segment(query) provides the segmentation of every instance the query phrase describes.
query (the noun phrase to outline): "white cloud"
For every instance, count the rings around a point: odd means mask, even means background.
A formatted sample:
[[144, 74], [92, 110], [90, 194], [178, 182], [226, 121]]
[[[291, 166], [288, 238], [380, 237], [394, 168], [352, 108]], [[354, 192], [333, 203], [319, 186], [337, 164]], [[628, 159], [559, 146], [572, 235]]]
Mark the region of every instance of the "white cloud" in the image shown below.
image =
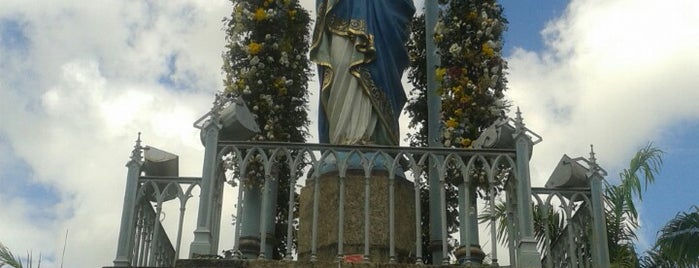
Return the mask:
[[[28, 195], [0, 195], [4, 210], [0, 226], [0, 240], [18, 253], [31, 249], [44, 255], [44, 265], [57, 266], [64, 240], [65, 230], [69, 230], [65, 267], [98, 267], [110, 264], [115, 254], [126, 170], [124, 166], [139, 130], [146, 143], [180, 155], [181, 174], [187, 176], [200, 175], [202, 148], [197, 131], [191, 125], [196, 118], [207, 111], [212, 99], [213, 92], [221, 88], [220, 68], [224, 37], [221, 20], [226, 14], [229, 3], [225, 1], [171, 1], [165, 2], [122, 1], [79, 3], [63, 2], [39, 3], [19, 1], [3, 4], [0, 19], [19, 21], [21, 33], [28, 41], [22, 53], [0, 53], [3, 59], [0, 69], [0, 110], [2, 116], [0, 135], [10, 149], [0, 162], [4, 168], [11, 161], [25, 161], [32, 174], [8, 179], [26, 179], [56, 190], [59, 203], [43, 208]], [[163, 75], [182, 87], [174, 92], [157, 82]], [[38, 220], [33, 215], [53, 215]], [[4, 47], [0, 51], [18, 50]], [[185, 236], [191, 236], [191, 231], [186, 231]]]
[[588, 144], [595, 144], [599, 159], [610, 170], [620, 168], [632, 152], [648, 141], [660, 139], [664, 131], [683, 120], [698, 120], [699, 109], [694, 100], [699, 99], [699, 92], [693, 88], [699, 81], [694, 72], [699, 65], [699, 56], [691, 50], [699, 45], [699, 32], [693, 25], [699, 24], [699, 6], [692, 1], [579, 1], [571, 2], [563, 16], [551, 22], [543, 31], [548, 47], [540, 53], [517, 49], [510, 58], [509, 95], [522, 110], [528, 126], [544, 137], [544, 142], [536, 146], [532, 165], [538, 175], [534, 180], [541, 185], [546, 180], [558, 158], [564, 153], [587, 156]]

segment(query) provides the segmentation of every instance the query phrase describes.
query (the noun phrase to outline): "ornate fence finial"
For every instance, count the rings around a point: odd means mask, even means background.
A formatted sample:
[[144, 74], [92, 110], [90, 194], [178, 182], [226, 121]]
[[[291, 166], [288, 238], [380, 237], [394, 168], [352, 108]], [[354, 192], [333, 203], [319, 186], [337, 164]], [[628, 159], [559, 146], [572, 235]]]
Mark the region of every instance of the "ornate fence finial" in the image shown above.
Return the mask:
[[143, 147], [141, 145], [141, 132], [138, 132], [138, 136], [136, 141], [135, 142], [134, 149], [132, 150], [131, 159], [137, 161], [141, 161], [142, 159], [142, 151]]
[[526, 130], [524, 122], [522, 116], [522, 114], [519, 107], [517, 107], [515, 122], [516, 133], [524, 133]]
[[596, 161], [597, 160], [595, 156], [594, 147], [592, 143], [590, 146], [590, 156], [589, 160], [590, 164], [590, 168], [593, 172], [597, 172], [600, 171], [601, 168], [599, 166]]
[[216, 118], [219, 116], [222, 109], [226, 101], [225, 97], [222, 92], [216, 92], [214, 100], [212, 104], [211, 113], [210, 113], [212, 118]]

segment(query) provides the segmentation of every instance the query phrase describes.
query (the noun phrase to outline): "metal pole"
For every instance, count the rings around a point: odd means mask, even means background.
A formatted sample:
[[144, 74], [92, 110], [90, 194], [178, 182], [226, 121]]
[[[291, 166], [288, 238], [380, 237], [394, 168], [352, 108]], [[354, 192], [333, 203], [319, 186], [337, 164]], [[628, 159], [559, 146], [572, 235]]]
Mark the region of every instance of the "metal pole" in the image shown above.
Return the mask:
[[279, 184], [279, 173], [274, 166], [274, 169], [270, 174], [266, 174], [265, 179], [262, 204], [263, 204], [260, 225], [260, 252], [259, 259], [263, 259], [272, 258], [273, 256], [274, 245], [268, 242], [273, 240], [275, 233], [275, 219], [276, 211], [277, 195]]
[[389, 263], [396, 263], [395, 242], [395, 183], [395, 178], [393, 175], [389, 180]]
[[260, 218], [261, 216], [260, 223], [260, 247], [258, 259], [264, 260], [266, 257], [265, 253], [267, 245], [266, 246], [267, 238], [267, 221], [269, 220], [267, 216], [269, 208], [271, 205], [271, 195], [270, 191], [271, 185], [271, 180], [272, 180], [271, 176], [266, 176], [264, 184], [264, 189], [262, 195], [263, 195], [262, 202], [262, 208]]
[[459, 231], [460, 237], [460, 246], [468, 248], [469, 241], [469, 232], [465, 231], [469, 229], [468, 222], [467, 218], [469, 207], [466, 200], [466, 192], [468, 191], [467, 187], [469, 182], [463, 181], [458, 185], [458, 204], [459, 214], [458, 214], [460, 226], [460, 233]]
[[242, 209], [243, 205], [242, 201], [243, 195], [243, 188], [244, 186], [242, 180], [238, 186], [238, 190], [236, 208], [235, 229], [234, 238], [234, 242], [233, 253], [236, 254], [239, 250], [240, 242], [241, 228], [242, 224], [241, 221], [245, 219], [242, 218]]
[[370, 177], [365, 175], [364, 185], [365, 184], [364, 212], [364, 255], [363, 259], [366, 263], [370, 261], [370, 203]]
[[416, 257], [415, 264], [423, 264], [422, 257], [422, 239], [421, 216], [422, 218], [421, 211], [421, 205], [420, 182], [420, 172], [415, 172], [414, 177], [415, 204], [415, 229], [416, 241], [415, 245], [416, 249]]
[[337, 260], [341, 262], [344, 257], [343, 247], [344, 243], [344, 207], [345, 183], [345, 177], [339, 177], [339, 184], [338, 219], [338, 245]]
[[440, 189], [439, 193], [440, 213], [439, 212], [441, 223], [441, 235], [440, 237], [442, 250], [441, 251], [444, 256], [442, 256], [442, 264], [449, 264], [449, 258], [445, 255], [448, 251], [447, 237], [448, 237], [446, 222], [446, 195], [445, 190], [446, 184], [444, 176], [447, 174], [442, 174], [439, 179], [439, 185]]
[[285, 259], [289, 261], [293, 260], [292, 252], [293, 230], [294, 207], [296, 202], [295, 201], [295, 192], [296, 176], [294, 170], [295, 167], [290, 167], [291, 173], [290, 181], [289, 186], [289, 204], [288, 209], [287, 230], [286, 253]]
[[186, 208], [186, 201], [181, 200], [178, 227], [178, 231], [176, 241], [175, 259], [172, 261], [174, 261], [179, 258], [179, 254], [181, 249], [182, 231], [184, 219], [184, 216]]
[[[425, 19], [426, 61], [427, 91], [428, 112], [427, 116], [428, 138], [428, 147], [441, 147], [441, 132], [440, 124], [441, 98], [436, 91], [436, 78], [434, 68], [440, 64], [434, 39], [434, 31], [438, 17], [437, 4], [437, 0], [425, 0]], [[437, 264], [442, 262], [444, 252], [438, 246], [431, 246], [441, 243], [442, 235], [442, 217], [440, 217], [441, 202], [438, 198], [440, 197], [440, 189], [439, 176], [435, 170], [437, 166], [434, 159], [432, 159], [429, 171], [429, 196], [430, 200], [429, 204], [430, 218], [430, 241], [432, 257], [432, 263]]]
[[471, 263], [471, 242], [474, 238], [471, 230], [472, 226], [471, 218], [471, 213], [472, 207], [470, 194], [471, 192], [471, 188], [470, 181], [474, 181], [469, 179], [469, 182], [464, 182], [464, 186], [460, 189], [459, 194], [459, 198], [462, 199], [464, 209], [462, 213], [462, 219], [464, 222], [462, 223], [463, 229], [460, 230], [461, 233], [465, 233], [462, 236], [464, 240], [461, 243], [465, 248], [466, 253], [464, 257], [467, 263]]
[[491, 184], [495, 183], [491, 179], [489, 186], [490, 197], [489, 201], [489, 205], [490, 209], [489, 211], [491, 216], [490, 221], [491, 245], [491, 255], [492, 265], [497, 267], [498, 265], [497, 241], [496, 230], [496, 225], [497, 223], [494, 216], [495, 214], [495, 186]]
[[312, 230], [311, 253], [311, 262], [315, 262], [317, 259], [317, 240], [318, 230], [319, 198], [319, 177], [314, 175], [313, 181], [314, 185], [313, 190], [313, 207]]
[[576, 254], [576, 248], [577, 248], [575, 240], [575, 235], [574, 231], [575, 225], [572, 220], [572, 216], [574, 205], [571, 200], [570, 203], [566, 205], [564, 209], [566, 218], [567, 225], [566, 230], [567, 228], [568, 240], [568, 255], [570, 262], [570, 267], [578, 267], [579, 265]]

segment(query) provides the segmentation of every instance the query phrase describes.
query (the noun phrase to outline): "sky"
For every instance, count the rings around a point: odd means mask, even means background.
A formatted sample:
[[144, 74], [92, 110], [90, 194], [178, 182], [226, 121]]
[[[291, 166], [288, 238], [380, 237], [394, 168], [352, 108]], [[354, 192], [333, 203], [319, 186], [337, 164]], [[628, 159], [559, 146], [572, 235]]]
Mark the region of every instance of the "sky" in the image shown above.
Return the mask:
[[[214, 93], [222, 88], [221, 57], [224, 45], [223, 18], [231, 11], [228, 0], [188, 0], [154, 1], [132, 0], [71, 1], [4, 0], [0, 2], [0, 185], [0, 241], [15, 251], [41, 253], [44, 267], [59, 267], [65, 244], [65, 267], [101, 267], [113, 263], [122, 205], [127, 161], [139, 131], [144, 143], [179, 155], [181, 176], [201, 176], [203, 148], [192, 123], [210, 108]], [[638, 149], [651, 142], [665, 152], [662, 170], [639, 203], [642, 228], [638, 231], [641, 251], [653, 243], [657, 230], [677, 213], [699, 203], [696, 193], [699, 177], [693, 170], [699, 151], [699, 89], [699, 52], [699, 2], [690, 0], [502, 0], [510, 26], [505, 38], [505, 53], [509, 66], [507, 98], [522, 110], [526, 125], [545, 139], [535, 146], [531, 163], [532, 185], [542, 187], [561, 155], [588, 156], [589, 144], [594, 144], [599, 163], [609, 172], [608, 182], [618, 182], [618, 173]], [[231, 247], [230, 224], [223, 222], [222, 248]], [[232, 214], [231, 188], [227, 190], [224, 216]], [[185, 230], [183, 248], [188, 248], [192, 228]], [[305, 7], [312, 9], [312, 0], [302, 0]], [[316, 102], [310, 104], [312, 115], [317, 112]]]

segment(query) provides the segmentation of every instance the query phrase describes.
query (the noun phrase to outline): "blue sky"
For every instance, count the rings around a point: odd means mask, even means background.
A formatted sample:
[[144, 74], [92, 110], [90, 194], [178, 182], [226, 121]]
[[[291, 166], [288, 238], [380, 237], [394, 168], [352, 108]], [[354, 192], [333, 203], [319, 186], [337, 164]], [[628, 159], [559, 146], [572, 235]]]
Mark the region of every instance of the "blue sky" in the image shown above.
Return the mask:
[[[221, 19], [230, 11], [230, 2], [191, 0], [163, 1], [122, 0], [96, 2], [11, 0], [0, 3], [0, 185], [0, 241], [21, 253], [27, 248], [43, 254], [46, 267], [57, 267], [66, 229], [69, 233], [65, 267], [98, 267], [110, 264], [114, 256], [123, 195], [126, 162], [138, 131], [142, 132], [145, 143], [180, 155], [181, 176], [200, 176], [202, 148], [192, 122], [209, 109], [214, 92], [221, 89], [220, 55], [224, 45]], [[699, 96], [697, 71], [699, 67], [699, 3], [693, 0], [506, 0], [502, 1], [509, 24], [504, 50], [510, 66], [508, 98], [523, 111], [526, 125], [544, 137], [544, 141], [535, 147], [531, 165], [534, 185], [543, 185], [561, 155], [588, 156], [589, 144], [595, 144], [598, 160], [611, 173], [607, 179], [614, 182], [635, 151], [650, 141], [665, 151], [663, 169], [655, 185], [651, 186], [641, 203], [641, 249], [653, 243], [656, 230], [677, 213], [699, 203], [696, 193], [698, 176], [690, 169], [698, 164]], [[233, 212], [230, 193], [223, 208]], [[224, 223], [222, 232], [230, 232], [230, 226]], [[301, 1], [311, 9], [313, 0]], [[191, 232], [185, 232], [184, 242], [191, 238]], [[310, 104], [312, 114], [317, 111], [315, 103]], [[229, 243], [229, 236], [221, 244]]]

